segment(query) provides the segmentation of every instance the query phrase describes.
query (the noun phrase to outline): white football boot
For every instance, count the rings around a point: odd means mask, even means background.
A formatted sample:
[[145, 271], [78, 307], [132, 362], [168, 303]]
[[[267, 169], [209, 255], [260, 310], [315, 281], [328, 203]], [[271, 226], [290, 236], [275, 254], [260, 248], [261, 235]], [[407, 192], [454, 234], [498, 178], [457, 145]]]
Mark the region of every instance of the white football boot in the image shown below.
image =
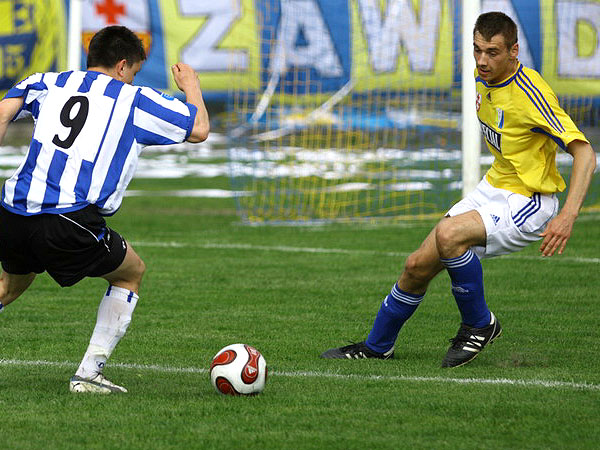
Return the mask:
[[74, 393], [97, 393], [101, 394], [122, 393], [128, 393], [127, 389], [121, 386], [117, 385], [106, 379], [101, 372], [91, 379], [86, 379], [76, 375], [71, 378], [69, 384], [69, 390]]

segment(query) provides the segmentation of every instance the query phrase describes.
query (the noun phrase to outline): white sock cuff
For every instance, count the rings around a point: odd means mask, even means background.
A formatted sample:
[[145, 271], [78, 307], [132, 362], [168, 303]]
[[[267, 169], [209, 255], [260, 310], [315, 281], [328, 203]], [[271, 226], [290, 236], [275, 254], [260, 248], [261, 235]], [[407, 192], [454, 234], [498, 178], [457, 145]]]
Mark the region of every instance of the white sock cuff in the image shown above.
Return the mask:
[[127, 303], [131, 304], [132, 308], [136, 308], [135, 307], [139, 298], [137, 294], [130, 290], [110, 285], [109, 286], [104, 296], [120, 300]]

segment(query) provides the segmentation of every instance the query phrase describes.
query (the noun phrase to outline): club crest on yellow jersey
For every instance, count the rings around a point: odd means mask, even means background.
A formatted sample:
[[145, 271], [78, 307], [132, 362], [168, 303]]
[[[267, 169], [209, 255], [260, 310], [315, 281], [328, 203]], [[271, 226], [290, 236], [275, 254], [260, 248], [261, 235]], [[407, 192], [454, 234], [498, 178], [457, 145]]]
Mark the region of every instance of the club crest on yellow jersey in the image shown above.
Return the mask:
[[502, 129], [504, 124], [504, 111], [500, 108], [496, 108], [497, 116], [497, 127], [498, 129]]

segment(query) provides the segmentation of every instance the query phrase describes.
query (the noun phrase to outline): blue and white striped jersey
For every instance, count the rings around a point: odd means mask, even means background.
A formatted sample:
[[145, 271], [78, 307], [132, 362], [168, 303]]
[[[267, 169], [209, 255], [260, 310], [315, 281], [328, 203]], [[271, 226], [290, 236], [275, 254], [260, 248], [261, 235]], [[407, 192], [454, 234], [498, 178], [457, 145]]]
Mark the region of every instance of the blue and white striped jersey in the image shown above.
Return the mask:
[[23, 107], [13, 120], [32, 114], [35, 122], [34, 132], [26, 158], [12, 177], [5, 182], [2, 192], [1, 205], [11, 212], [23, 215], [46, 213], [62, 213], [80, 209], [90, 204], [96, 204], [103, 215], [113, 215], [120, 206], [125, 190], [136, 170], [139, 153], [145, 146], [178, 143], [190, 136], [198, 108], [147, 87], [132, 86], [95, 71], [68, 71], [70, 72], [34, 74], [17, 84], [6, 94], [5, 98], [24, 97]]

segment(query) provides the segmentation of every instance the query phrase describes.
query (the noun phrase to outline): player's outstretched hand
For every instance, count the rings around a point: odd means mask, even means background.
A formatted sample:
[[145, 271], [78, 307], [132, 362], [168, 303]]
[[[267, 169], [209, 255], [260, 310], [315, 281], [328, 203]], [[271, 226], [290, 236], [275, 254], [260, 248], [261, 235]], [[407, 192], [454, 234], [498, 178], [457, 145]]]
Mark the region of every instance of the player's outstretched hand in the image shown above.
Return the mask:
[[179, 62], [170, 67], [173, 74], [174, 80], [180, 90], [186, 93], [190, 90], [199, 88], [199, 81], [196, 73], [192, 67], [187, 64]]
[[561, 211], [548, 225], [545, 231], [539, 235], [544, 238], [539, 250], [543, 256], [552, 256], [558, 249], [558, 254], [562, 254], [571, 235], [573, 227], [576, 218]]

